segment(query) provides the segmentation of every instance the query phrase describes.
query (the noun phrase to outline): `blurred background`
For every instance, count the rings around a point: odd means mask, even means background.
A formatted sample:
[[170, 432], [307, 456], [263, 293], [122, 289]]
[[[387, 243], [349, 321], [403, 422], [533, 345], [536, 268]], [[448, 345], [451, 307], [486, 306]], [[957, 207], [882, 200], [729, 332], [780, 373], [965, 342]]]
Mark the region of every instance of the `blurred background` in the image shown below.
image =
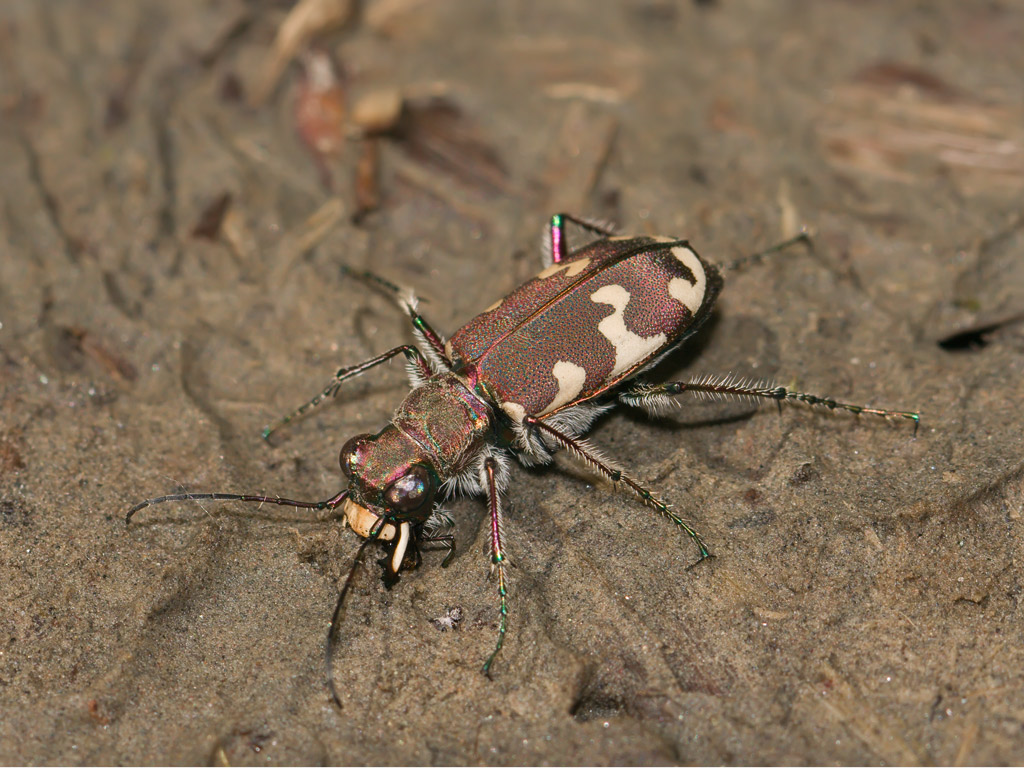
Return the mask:
[[[0, 8], [0, 703], [0, 763], [407, 764], [1016, 763], [1024, 748], [1021, 593], [1024, 122], [1024, 8], [1018, 3], [620, 0], [481, 3], [470, 0], [109, 0], [103, 3], [8, 0]], [[921, 411], [922, 427], [804, 410], [690, 402], [660, 422], [621, 410], [599, 421], [592, 440], [693, 522], [718, 557], [691, 570], [692, 546], [652, 513], [561, 456], [554, 467], [514, 472], [506, 524], [511, 561], [511, 632], [491, 682], [479, 673], [498, 625], [479, 498], [452, 502], [458, 555], [447, 570], [436, 552], [387, 592], [375, 565], [361, 573], [338, 637], [339, 714], [323, 688], [324, 638], [339, 583], [351, 566], [358, 540], [327, 516], [214, 503], [149, 508], [126, 530], [123, 513], [141, 498], [184, 490], [258, 492], [322, 500], [342, 487], [336, 453], [351, 434], [379, 430], [408, 389], [399, 365], [370, 373], [268, 447], [259, 429], [317, 393], [334, 371], [409, 340], [407, 324], [387, 298], [342, 275], [340, 265], [372, 269], [419, 292], [430, 322], [447, 334], [538, 271], [540, 233], [552, 212], [612, 219], [627, 232], [687, 237], [706, 259], [724, 264], [809, 228], [815, 241], [730, 276], [712, 322], [654, 378], [736, 373], [876, 407]], [[430, 621], [461, 607], [460, 628], [441, 634]]]

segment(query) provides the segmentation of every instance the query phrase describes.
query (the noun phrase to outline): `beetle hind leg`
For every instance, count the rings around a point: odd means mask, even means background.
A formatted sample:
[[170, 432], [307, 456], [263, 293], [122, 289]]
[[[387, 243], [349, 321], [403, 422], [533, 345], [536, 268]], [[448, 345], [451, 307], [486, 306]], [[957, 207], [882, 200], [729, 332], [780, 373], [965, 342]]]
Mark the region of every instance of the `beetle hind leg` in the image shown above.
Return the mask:
[[822, 407], [831, 410], [841, 410], [858, 416], [864, 414], [878, 416], [888, 419], [903, 419], [913, 421], [916, 434], [920, 421], [920, 414], [916, 412], [889, 410], [842, 402], [832, 398], [792, 390], [781, 386], [730, 376], [704, 376], [687, 381], [669, 382], [660, 385], [638, 384], [619, 394], [620, 401], [628, 405], [639, 407], [654, 415], [661, 415], [679, 403], [676, 399], [679, 395], [691, 392], [705, 399], [718, 399], [735, 398], [755, 401], [774, 400], [780, 408], [783, 402], [799, 403], [813, 407]]
[[549, 267], [554, 263], [559, 263], [567, 257], [569, 250], [566, 233], [566, 223], [572, 223], [589, 232], [600, 237], [607, 237], [616, 233], [616, 228], [609, 223], [575, 216], [563, 213], [553, 215], [544, 231], [542, 261], [545, 268]]
[[788, 248], [797, 243], [803, 243], [813, 254], [813, 243], [810, 232], [805, 227], [795, 236], [775, 244], [761, 251], [738, 258], [722, 267], [723, 272], [731, 272], [751, 265], [758, 264], [768, 257]]

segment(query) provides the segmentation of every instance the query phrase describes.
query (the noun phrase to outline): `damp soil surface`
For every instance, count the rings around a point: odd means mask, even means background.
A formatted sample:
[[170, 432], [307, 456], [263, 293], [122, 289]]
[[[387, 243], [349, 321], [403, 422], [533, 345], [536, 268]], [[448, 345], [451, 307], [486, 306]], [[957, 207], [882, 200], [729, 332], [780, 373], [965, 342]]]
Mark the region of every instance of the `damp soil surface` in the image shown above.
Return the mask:
[[[0, 18], [0, 763], [460, 764], [1008, 764], [1024, 755], [1024, 643], [1022, 617], [1024, 198], [1024, 9], [1012, 3], [668, 1], [483, 3], [474, 1], [303, 2], [332, 11], [300, 34], [289, 3], [197, 0], [60, 4], [7, 0]], [[661, 420], [619, 409], [596, 423], [592, 443], [667, 500], [702, 533], [716, 557], [695, 566], [696, 550], [671, 524], [562, 456], [550, 468], [516, 469], [505, 502], [511, 612], [508, 639], [489, 680], [479, 672], [497, 637], [497, 585], [489, 576], [486, 510], [478, 497], [451, 501], [457, 555], [443, 570], [436, 550], [388, 592], [373, 559], [357, 575], [337, 637], [338, 711], [324, 688], [324, 642], [334, 601], [359, 542], [332, 514], [213, 501], [151, 506], [126, 528], [125, 511], [141, 498], [184, 491], [245, 491], [324, 500], [343, 488], [336, 455], [347, 437], [381, 428], [408, 389], [399, 363], [369, 373], [266, 443], [260, 429], [316, 393], [336, 370], [411, 340], [408, 325], [386, 295], [341, 271], [369, 268], [420, 293], [424, 315], [447, 334], [539, 270], [539, 232], [558, 210], [617, 221], [626, 232], [687, 236], [703, 256], [722, 265], [808, 228], [814, 241], [730, 273], [711, 323], [652, 374], [657, 381], [730, 373], [876, 407], [920, 411], [922, 422], [690, 398]], [[431, 623], [457, 606], [464, 618], [452, 632]]]

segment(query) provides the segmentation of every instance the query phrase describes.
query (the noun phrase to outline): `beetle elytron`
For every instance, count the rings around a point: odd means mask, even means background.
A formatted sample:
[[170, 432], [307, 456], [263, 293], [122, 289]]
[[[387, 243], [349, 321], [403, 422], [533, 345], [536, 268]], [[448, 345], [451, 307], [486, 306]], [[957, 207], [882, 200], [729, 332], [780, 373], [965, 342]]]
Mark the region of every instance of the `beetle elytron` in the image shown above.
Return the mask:
[[[637, 376], [675, 349], [707, 319], [724, 283], [716, 267], [699, 256], [685, 239], [616, 235], [610, 227], [562, 214], [553, 217], [548, 228], [543, 272], [467, 323], [446, 342], [418, 312], [415, 296], [370, 273], [345, 272], [369, 279], [391, 291], [411, 321], [420, 346], [402, 345], [360, 364], [340, 369], [321, 393], [264, 432], [265, 436], [336, 394], [344, 382], [400, 354], [405, 357], [413, 389], [381, 432], [354, 436], [341, 447], [340, 462], [349, 486], [325, 502], [305, 502], [253, 494], [179, 494], [147, 500], [132, 508], [127, 518], [150, 504], [172, 500], [211, 499], [265, 502], [317, 510], [340, 508], [348, 525], [365, 540], [338, 600], [327, 641], [328, 687], [340, 707], [331, 672], [331, 642], [344, 597], [367, 543], [375, 540], [386, 543], [385, 578], [394, 581], [401, 569], [418, 565], [420, 543], [439, 541], [454, 549], [436, 502], [452, 493], [486, 494], [490, 517], [489, 550], [496, 577], [500, 613], [496, 645], [482, 668], [488, 674], [507, 632], [508, 605], [501, 497], [508, 484], [510, 455], [526, 465], [549, 462], [553, 451], [565, 448], [611, 482], [627, 487], [691, 538], [702, 560], [710, 555], [698, 533], [650, 492], [603, 457], [581, 437], [599, 414], [620, 403], [662, 414], [683, 392], [796, 402], [919, 422], [918, 413], [874, 409], [729, 377], [710, 377], [659, 384], [637, 382]], [[570, 221], [594, 235], [593, 241], [571, 252], [568, 247], [565, 227]], [[771, 250], [805, 238], [804, 234]]]

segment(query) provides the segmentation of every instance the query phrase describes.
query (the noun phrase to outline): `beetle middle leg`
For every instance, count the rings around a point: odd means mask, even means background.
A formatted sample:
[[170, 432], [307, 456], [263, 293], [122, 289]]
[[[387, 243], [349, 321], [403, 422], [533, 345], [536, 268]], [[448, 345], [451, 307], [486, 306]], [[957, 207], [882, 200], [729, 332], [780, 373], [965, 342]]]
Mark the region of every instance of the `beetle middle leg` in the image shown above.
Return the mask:
[[622, 483], [629, 487], [646, 504], [679, 527], [691, 538], [698, 548], [700, 556], [699, 562], [710, 557], [711, 554], [698, 533], [681, 518], [672, 511], [667, 504], [656, 497], [649, 491], [623, 472], [608, 465], [584, 440], [571, 437], [534, 416], [528, 416], [523, 419], [524, 426], [535, 429], [549, 436], [559, 445], [572, 453], [614, 484]]
[[319, 405], [329, 397], [335, 396], [344, 381], [355, 377], [374, 367], [383, 363], [400, 354], [404, 354], [413, 373], [417, 373], [424, 378], [429, 378], [433, 372], [423, 354], [416, 346], [406, 344], [395, 348], [362, 363], [339, 369], [328, 385], [316, 396], [273, 424], [264, 428], [262, 435], [266, 441], [277, 430]]
[[482, 469], [484, 483], [487, 489], [488, 505], [490, 516], [490, 543], [492, 567], [497, 577], [500, 615], [497, 641], [494, 649], [483, 665], [482, 672], [489, 677], [492, 664], [502, 648], [507, 631], [508, 615], [507, 586], [505, 572], [505, 566], [507, 559], [502, 543], [503, 534], [502, 517], [500, 503], [500, 490], [496, 475], [498, 468], [498, 463], [494, 456], [488, 456], [484, 461]]

